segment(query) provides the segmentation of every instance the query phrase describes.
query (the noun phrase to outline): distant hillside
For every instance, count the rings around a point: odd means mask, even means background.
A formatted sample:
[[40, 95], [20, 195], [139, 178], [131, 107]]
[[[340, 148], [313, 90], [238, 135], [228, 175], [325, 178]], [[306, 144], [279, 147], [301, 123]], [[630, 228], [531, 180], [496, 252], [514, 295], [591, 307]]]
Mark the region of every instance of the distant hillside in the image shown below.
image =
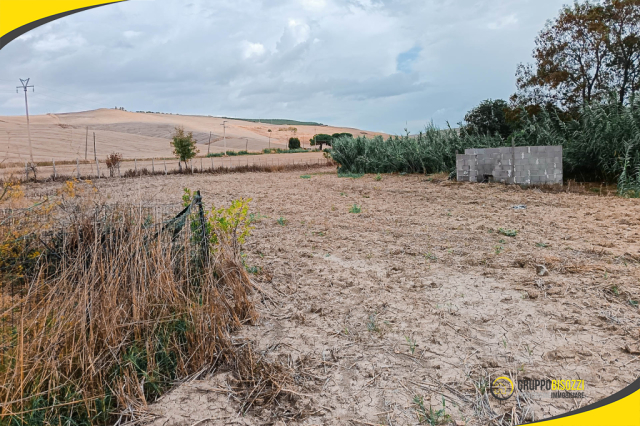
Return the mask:
[[250, 119], [227, 117], [221, 117], [224, 119], [229, 119], [256, 123], [260, 123], [276, 125], [289, 125], [312, 126], [325, 126], [324, 124], [315, 122], [303, 122], [294, 120], [282, 119]]
[[[171, 114], [143, 114], [114, 109], [101, 109], [74, 113], [63, 113], [31, 116], [30, 134], [34, 160], [39, 161], [89, 159], [94, 158], [93, 147], [94, 133], [96, 142], [96, 155], [103, 160], [108, 154], [118, 152], [128, 159], [139, 158], [169, 158], [174, 156], [170, 141], [176, 126], [180, 126], [193, 133], [202, 155], [232, 150], [262, 151], [266, 148], [286, 148], [291, 137], [297, 135], [303, 145], [308, 146], [309, 140], [315, 133], [342, 133], [346, 132], [372, 137], [380, 133], [348, 128], [327, 126], [317, 123], [305, 123], [294, 120], [239, 120], [214, 117]], [[25, 116], [0, 117], [0, 168], [10, 164], [23, 164], [30, 158], [29, 135]]]

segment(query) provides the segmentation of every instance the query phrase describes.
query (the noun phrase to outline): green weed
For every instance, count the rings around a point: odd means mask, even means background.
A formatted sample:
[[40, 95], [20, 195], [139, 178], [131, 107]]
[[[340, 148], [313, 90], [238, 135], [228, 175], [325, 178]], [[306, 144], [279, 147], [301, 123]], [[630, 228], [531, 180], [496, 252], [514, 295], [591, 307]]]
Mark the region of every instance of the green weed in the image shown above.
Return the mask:
[[412, 355], [414, 354], [417, 347], [418, 346], [416, 341], [414, 338], [407, 336], [405, 336], [405, 338], [407, 342], [407, 344]]
[[516, 237], [518, 233], [518, 231], [516, 230], [512, 230], [501, 228], [498, 230], [499, 234], [509, 237]]
[[425, 406], [423, 397], [419, 396], [414, 396], [413, 402], [416, 406], [417, 415], [419, 423], [431, 426], [443, 425], [449, 423], [451, 419], [450, 415], [446, 414], [446, 402], [444, 396], [442, 398], [442, 408], [439, 410], [434, 410], [430, 405], [428, 412]]

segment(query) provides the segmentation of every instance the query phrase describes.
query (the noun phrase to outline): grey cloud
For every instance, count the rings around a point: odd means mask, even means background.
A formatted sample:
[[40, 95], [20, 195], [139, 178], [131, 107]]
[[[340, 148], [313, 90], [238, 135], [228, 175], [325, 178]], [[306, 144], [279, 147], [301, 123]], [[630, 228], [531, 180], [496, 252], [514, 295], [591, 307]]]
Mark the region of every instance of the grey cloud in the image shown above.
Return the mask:
[[413, 132], [432, 119], [439, 125], [460, 121], [467, 110], [485, 98], [508, 97], [514, 90], [516, 64], [528, 60], [536, 33], [562, 6], [561, 0], [245, 0], [193, 0], [186, 4], [178, 0], [151, 1], [135, 0], [82, 13], [46, 25], [0, 50], [0, 115], [22, 114], [20, 103], [14, 101], [18, 78], [31, 77], [37, 91], [32, 97], [34, 113], [123, 106], [131, 110], [148, 110], [195, 114], [252, 117], [285, 117], [401, 133], [406, 121]]

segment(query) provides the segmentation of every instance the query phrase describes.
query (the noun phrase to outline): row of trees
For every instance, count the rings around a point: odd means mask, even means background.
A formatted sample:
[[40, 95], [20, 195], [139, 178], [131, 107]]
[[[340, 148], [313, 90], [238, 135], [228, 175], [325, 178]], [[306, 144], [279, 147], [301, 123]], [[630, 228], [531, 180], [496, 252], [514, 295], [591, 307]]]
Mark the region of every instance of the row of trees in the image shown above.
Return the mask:
[[335, 133], [331, 135], [327, 134], [318, 134], [314, 136], [314, 137], [310, 139], [310, 146], [319, 146], [319, 149], [322, 150], [324, 145], [332, 146], [333, 142], [338, 139], [344, 137], [348, 137], [352, 138], [354, 136], [350, 133]]

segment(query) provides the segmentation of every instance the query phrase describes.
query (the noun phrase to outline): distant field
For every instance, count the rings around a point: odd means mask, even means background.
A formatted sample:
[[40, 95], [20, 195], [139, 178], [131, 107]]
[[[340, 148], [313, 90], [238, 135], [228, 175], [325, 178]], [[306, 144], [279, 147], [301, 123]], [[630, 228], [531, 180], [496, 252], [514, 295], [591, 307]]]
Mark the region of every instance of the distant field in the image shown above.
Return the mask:
[[[170, 138], [176, 126], [181, 126], [193, 134], [198, 143], [200, 155], [235, 150], [261, 151], [266, 148], [286, 148], [289, 138], [298, 137], [304, 147], [309, 147], [309, 141], [319, 129], [320, 124], [297, 122], [293, 120], [273, 120], [269, 123], [262, 123], [257, 120], [241, 120], [212, 117], [148, 113], [138, 113], [109, 109], [102, 109], [75, 113], [51, 114], [31, 117], [31, 134], [34, 160], [38, 162], [53, 161], [94, 160], [95, 156], [102, 162], [112, 152], [119, 152], [127, 159], [173, 158]], [[30, 159], [26, 120], [24, 116], [0, 117], [0, 166], [10, 165], [21, 166]], [[323, 126], [321, 133], [336, 133], [347, 132], [357, 135], [375, 136], [380, 133], [339, 127]], [[96, 142], [94, 154], [94, 133]]]
[[[196, 171], [211, 169], [232, 169], [245, 166], [258, 166], [258, 167], [299, 165], [318, 166], [327, 164], [328, 160], [324, 158], [323, 153], [315, 151], [302, 153], [258, 155], [208, 158], [196, 158], [192, 161], [193, 167]], [[169, 173], [179, 170], [178, 161], [174, 158], [158, 158], [154, 160], [149, 159], [129, 160], [123, 161], [120, 166], [120, 175], [123, 176], [128, 172], [147, 170], [147, 172], [163, 173], [165, 170]], [[56, 165], [55, 172], [58, 177], [75, 177], [79, 175], [84, 178], [92, 178], [97, 177], [97, 168], [95, 162], [91, 161], [74, 162], [65, 161]], [[25, 169], [24, 165], [0, 168], [0, 179], [21, 179], [25, 177]], [[39, 180], [46, 180], [55, 175], [53, 165], [37, 166], [37, 176]], [[99, 164], [101, 177], [109, 177], [110, 173], [104, 162], [100, 160]], [[114, 170], [114, 177], [118, 177], [118, 172]]]
[[259, 123], [269, 124], [276, 125], [295, 125], [318, 126], [325, 126], [324, 124], [315, 122], [303, 122], [294, 120], [280, 119], [253, 119], [235, 118], [223, 117], [221, 118], [229, 119]]

